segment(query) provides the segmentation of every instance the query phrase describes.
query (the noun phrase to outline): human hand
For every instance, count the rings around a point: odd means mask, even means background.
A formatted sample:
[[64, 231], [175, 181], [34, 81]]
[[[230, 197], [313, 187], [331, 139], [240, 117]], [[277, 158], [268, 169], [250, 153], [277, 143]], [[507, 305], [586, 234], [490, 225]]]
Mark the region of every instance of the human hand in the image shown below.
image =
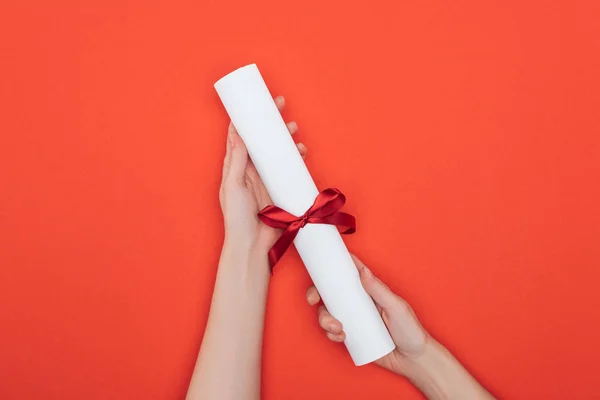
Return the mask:
[[[228, 130], [227, 147], [219, 196], [225, 227], [225, 239], [217, 271], [209, 315], [200, 350], [186, 399], [260, 399], [260, 371], [266, 302], [270, 277], [267, 252], [278, 236], [278, 231], [261, 223], [256, 214], [271, 201], [265, 187], [248, 155], [245, 145], [231, 123]], [[284, 106], [284, 97], [276, 97], [275, 102], [280, 112]], [[297, 131], [297, 124], [291, 121], [287, 126], [291, 135]], [[306, 155], [306, 146], [297, 144], [301, 156]]]
[[[394, 293], [367, 268], [365, 264], [354, 255], [352, 257], [360, 275], [361, 282], [366, 292], [373, 298], [393, 340], [397, 348], [391, 353], [375, 361], [376, 364], [398, 374], [404, 375], [408, 362], [422, 354], [425, 350], [428, 335], [419, 322], [408, 303]], [[318, 311], [319, 324], [326, 332], [327, 337], [334, 342], [343, 342], [346, 337], [342, 324], [329, 313], [323, 304]], [[320, 296], [315, 286], [311, 286], [306, 293], [307, 300], [310, 305], [316, 305], [320, 300]]]
[[[277, 230], [261, 223], [257, 215], [260, 210], [272, 203], [265, 187], [248, 155], [247, 148], [231, 122], [228, 129], [227, 149], [223, 167], [222, 179], [219, 196], [225, 225], [225, 243], [234, 243], [237, 250], [249, 250], [254, 249], [265, 254], [275, 241], [278, 235]], [[281, 95], [274, 99], [278, 109], [282, 112], [285, 105], [285, 100]], [[304, 144], [298, 142], [297, 148], [304, 159], [308, 150]], [[288, 122], [287, 127], [292, 136], [298, 129], [296, 122]]]

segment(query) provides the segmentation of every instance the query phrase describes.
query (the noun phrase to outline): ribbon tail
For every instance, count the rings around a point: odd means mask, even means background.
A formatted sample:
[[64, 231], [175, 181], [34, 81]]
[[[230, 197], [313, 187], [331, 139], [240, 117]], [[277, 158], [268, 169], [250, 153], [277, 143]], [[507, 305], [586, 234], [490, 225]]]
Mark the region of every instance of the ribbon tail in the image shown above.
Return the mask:
[[291, 225], [286, 229], [275, 243], [271, 248], [268, 253], [268, 257], [271, 270], [272, 271], [275, 265], [281, 258], [290, 246], [297, 235], [299, 230], [299, 226]]
[[353, 234], [356, 230], [356, 220], [354, 216], [350, 214], [342, 212], [336, 212], [326, 217], [318, 219], [312, 223], [320, 223], [329, 224], [337, 226], [341, 234]]

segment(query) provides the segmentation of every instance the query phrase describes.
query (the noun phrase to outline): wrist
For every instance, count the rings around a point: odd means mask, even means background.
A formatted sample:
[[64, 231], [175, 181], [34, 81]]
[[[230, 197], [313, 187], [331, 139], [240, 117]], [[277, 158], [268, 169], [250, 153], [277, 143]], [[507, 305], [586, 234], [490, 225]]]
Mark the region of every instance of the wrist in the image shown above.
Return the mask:
[[252, 241], [235, 238], [226, 235], [224, 241], [219, 265], [240, 269], [249, 269], [255, 271], [269, 270], [268, 261], [267, 250], [261, 248], [255, 245]]
[[428, 399], [442, 400], [453, 399], [494, 399], [490, 394], [478, 383], [449, 351], [432, 337], [428, 336], [424, 351], [416, 357], [408, 358], [402, 370], [402, 374], [424, 393]]
[[448, 371], [453, 368], [452, 361], [453, 358], [447, 350], [433, 338], [428, 336], [422, 352], [416, 356], [406, 358], [402, 366], [401, 374], [409, 380], [424, 393], [430, 399], [448, 399], [452, 398], [447, 383], [447, 379]]

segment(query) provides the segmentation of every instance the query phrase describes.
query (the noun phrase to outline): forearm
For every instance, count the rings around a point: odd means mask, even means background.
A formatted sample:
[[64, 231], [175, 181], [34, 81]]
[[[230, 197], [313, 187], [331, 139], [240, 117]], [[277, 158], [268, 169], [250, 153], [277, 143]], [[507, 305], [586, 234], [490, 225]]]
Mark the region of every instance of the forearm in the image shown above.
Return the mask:
[[422, 391], [429, 400], [449, 400], [453, 399], [468, 400], [483, 400], [494, 399], [468, 372], [456, 359], [452, 354], [439, 343], [429, 336], [428, 341], [422, 354], [412, 359], [407, 359], [403, 373], [412, 383]]
[[260, 383], [261, 355], [265, 308], [269, 278], [266, 255], [231, 244], [226, 243], [223, 248], [215, 285], [209, 318], [187, 397], [188, 400], [235, 399], [235, 400], [260, 399]]

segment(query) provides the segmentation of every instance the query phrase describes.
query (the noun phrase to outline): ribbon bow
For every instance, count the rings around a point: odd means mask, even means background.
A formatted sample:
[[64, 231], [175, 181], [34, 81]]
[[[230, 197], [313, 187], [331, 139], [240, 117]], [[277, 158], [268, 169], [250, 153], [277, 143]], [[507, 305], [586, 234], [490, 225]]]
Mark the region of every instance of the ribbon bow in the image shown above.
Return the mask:
[[292, 243], [301, 228], [303, 228], [307, 223], [320, 224], [328, 224], [342, 227], [341, 234], [348, 234], [354, 233], [356, 224], [355, 217], [347, 213], [337, 211], [345, 204], [346, 198], [338, 189], [330, 188], [322, 191], [316, 198], [312, 206], [302, 216], [297, 217], [278, 207], [273, 205], [269, 205], [259, 212], [258, 217], [262, 222], [271, 227], [281, 229], [285, 229], [281, 237], [277, 240], [268, 253], [269, 262], [272, 269]]

